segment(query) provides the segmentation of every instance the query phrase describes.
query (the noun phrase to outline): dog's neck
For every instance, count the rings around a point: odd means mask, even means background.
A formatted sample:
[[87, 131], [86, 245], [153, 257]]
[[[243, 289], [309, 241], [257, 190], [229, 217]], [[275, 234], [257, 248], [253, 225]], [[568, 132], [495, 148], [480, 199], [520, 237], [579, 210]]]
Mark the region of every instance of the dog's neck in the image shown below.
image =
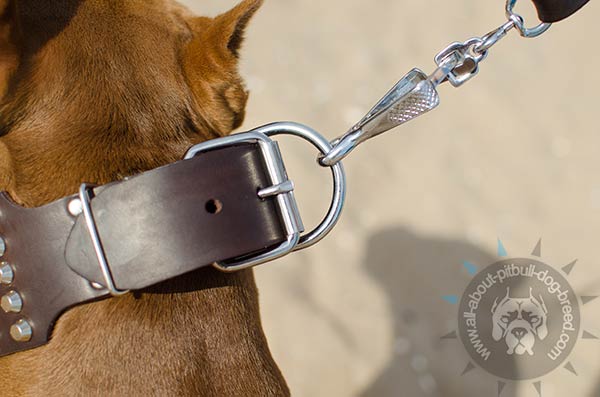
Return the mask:
[[[180, 159], [190, 144], [225, 134], [241, 124], [247, 96], [237, 72], [237, 58], [242, 32], [261, 0], [247, 0], [229, 12], [214, 19], [191, 17], [183, 8], [168, 1], [65, 0], [46, 2], [28, 0], [0, 1], [0, 88], [4, 92], [0, 108], [0, 187], [24, 206], [38, 206], [76, 191], [82, 181], [101, 184]], [[57, 323], [51, 343], [41, 348], [1, 359], [0, 383], [14, 395], [91, 395], [287, 395], [285, 383], [271, 357], [260, 324], [257, 294], [251, 271], [227, 276], [208, 269], [136, 294], [75, 308], [63, 315]]]

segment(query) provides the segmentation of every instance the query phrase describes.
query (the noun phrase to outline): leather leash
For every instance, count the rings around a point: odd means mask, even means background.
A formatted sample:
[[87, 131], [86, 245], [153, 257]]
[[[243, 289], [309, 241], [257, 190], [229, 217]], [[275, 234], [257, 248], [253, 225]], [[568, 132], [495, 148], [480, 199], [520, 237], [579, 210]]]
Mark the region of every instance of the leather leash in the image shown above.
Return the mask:
[[[0, 356], [33, 348], [48, 343], [55, 322], [62, 313], [76, 305], [145, 288], [206, 266], [214, 266], [223, 271], [236, 271], [261, 264], [315, 244], [331, 231], [341, 214], [346, 190], [345, 176], [341, 160], [360, 143], [415, 118], [439, 105], [436, 86], [448, 81], [457, 88], [477, 74], [479, 63], [487, 57], [488, 50], [512, 29], [516, 29], [525, 37], [535, 37], [546, 31], [550, 25], [573, 14], [590, 0], [534, 0], [542, 24], [532, 29], [526, 28], [522, 17], [513, 12], [517, 0], [508, 0], [506, 8], [508, 22], [486, 35], [460, 43], [453, 43], [436, 57], [438, 68], [430, 77], [416, 68], [406, 76], [349, 132], [331, 143], [315, 131], [303, 125], [288, 122], [271, 124], [252, 131], [210, 141], [192, 147], [181, 161], [96, 188], [83, 183], [78, 195], [69, 196], [39, 208], [24, 208], [16, 204], [4, 193], [0, 194], [0, 307]], [[315, 229], [305, 234], [293, 193], [294, 185], [288, 178], [277, 143], [271, 137], [281, 134], [289, 134], [307, 140], [321, 153], [320, 164], [331, 169], [333, 180], [333, 193], [330, 207], [324, 219]]]
[[571, 16], [589, 2], [589, 0], [533, 0], [535, 6], [538, 12], [539, 19], [545, 23], [553, 23], [558, 22]]

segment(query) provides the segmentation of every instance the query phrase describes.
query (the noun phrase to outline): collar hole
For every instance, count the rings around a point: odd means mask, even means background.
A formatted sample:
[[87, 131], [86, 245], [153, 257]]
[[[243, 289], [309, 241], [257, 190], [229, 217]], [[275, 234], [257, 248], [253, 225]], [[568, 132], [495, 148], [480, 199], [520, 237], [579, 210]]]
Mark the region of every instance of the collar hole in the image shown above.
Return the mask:
[[223, 205], [221, 201], [216, 199], [211, 199], [206, 202], [205, 207], [206, 211], [211, 214], [217, 214], [221, 212], [223, 208]]

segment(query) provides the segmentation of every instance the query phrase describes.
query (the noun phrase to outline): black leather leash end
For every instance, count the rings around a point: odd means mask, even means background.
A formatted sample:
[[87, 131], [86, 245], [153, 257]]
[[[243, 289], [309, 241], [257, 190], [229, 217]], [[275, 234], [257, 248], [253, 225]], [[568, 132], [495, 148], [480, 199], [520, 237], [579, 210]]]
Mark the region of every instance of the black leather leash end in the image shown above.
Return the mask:
[[571, 16], [589, 2], [589, 0], [533, 0], [533, 1], [538, 12], [538, 15], [541, 21], [547, 23], [553, 23], [558, 22]]

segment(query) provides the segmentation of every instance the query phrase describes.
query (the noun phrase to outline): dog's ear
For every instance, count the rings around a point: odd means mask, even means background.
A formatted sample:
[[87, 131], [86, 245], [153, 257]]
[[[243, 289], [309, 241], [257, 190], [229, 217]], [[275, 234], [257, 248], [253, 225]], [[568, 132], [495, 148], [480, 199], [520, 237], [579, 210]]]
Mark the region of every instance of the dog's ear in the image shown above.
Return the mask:
[[500, 300], [500, 302], [498, 302], [498, 296], [495, 300], [493, 306], [491, 310], [492, 314], [495, 314], [495, 312], [498, 306], [504, 303], [510, 299], [510, 287], [507, 287], [507, 292], [505, 297]]
[[220, 15], [214, 19], [214, 23], [211, 28], [215, 44], [221, 46], [221, 50], [229, 51], [233, 56], [238, 57], [241, 46], [243, 41], [246, 28], [250, 20], [263, 3], [263, 0], [244, 0], [233, 9], [225, 13]]
[[493, 339], [498, 342], [504, 337], [504, 329], [500, 326], [501, 319], [496, 317], [496, 311], [498, 308], [500, 306], [510, 299], [510, 287], [507, 287], [507, 291], [505, 296], [498, 303], [498, 296], [495, 300], [493, 306], [491, 310], [492, 314], [492, 321], [493, 325], [492, 334]]
[[532, 289], [530, 293], [530, 298], [531, 302], [542, 310], [544, 314], [548, 314], [548, 310], [545, 304], [545, 302], [541, 294], [537, 296], [540, 298], [538, 300], [533, 294]]
[[494, 314], [497, 308], [499, 303], [498, 302], [498, 298], [497, 296], [492, 307], [491, 312], [493, 314]]
[[503, 330], [500, 326], [499, 322], [500, 320], [496, 318], [495, 314], [496, 310], [497, 309], [499, 304], [498, 302], [498, 298], [496, 298], [492, 307], [491, 311], [493, 315], [492, 318], [493, 325], [492, 336], [494, 340], [498, 342], [499, 341], [503, 338]]
[[183, 68], [196, 100], [197, 105], [201, 113], [203, 127], [208, 129], [214, 134], [223, 135], [240, 126], [245, 115], [244, 111], [248, 95], [238, 71], [238, 58], [246, 27], [253, 16], [262, 4], [263, 0], [244, 0], [231, 10], [212, 19], [204, 17], [196, 18], [188, 22], [192, 30], [193, 36], [183, 53]]
[[[548, 333], [547, 320], [547, 316], [543, 316], [541, 318], [542, 323], [540, 325], [537, 330], [537, 334], [540, 339], [541, 340], [543, 340], [547, 337]], [[544, 314], [546, 315], [548, 314], [548, 310], [543, 299], [542, 295], [539, 295], [539, 302], [540, 306], [543, 311]]]
[[501, 340], [502, 340], [504, 332], [502, 328], [500, 326], [498, 322], [498, 321], [493, 320], [493, 326], [492, 335], [493, 339], [497, 342]]
[[548, 310], [545, 304], [545, 302], [541, 294], [539, 296], [539, 302], [542, 309], [545, 314], [548, 314]]
[[544, 340], [548, 335], [548, 330], [546, 317], [542, 317], [542, 321], [541, 325], [537, 328], [537, 334], [540, 340]]

